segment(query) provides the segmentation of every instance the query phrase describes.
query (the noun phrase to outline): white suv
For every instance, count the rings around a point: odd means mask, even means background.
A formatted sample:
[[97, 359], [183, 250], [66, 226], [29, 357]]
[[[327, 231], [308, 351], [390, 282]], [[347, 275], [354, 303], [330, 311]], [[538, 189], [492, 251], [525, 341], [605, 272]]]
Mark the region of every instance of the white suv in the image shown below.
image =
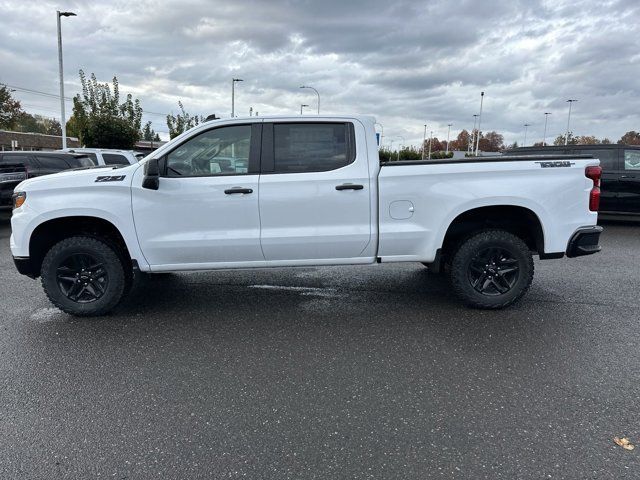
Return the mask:
[[105, 165], [129, 165], [136, 164], [140, 158], [136, 152], [129, 150], [110, 149], [90, 148], [68, 148], [63, 151], [71, 153], [81, 153], [86, 155], [92, 159], [96, 165], [104, 166]]

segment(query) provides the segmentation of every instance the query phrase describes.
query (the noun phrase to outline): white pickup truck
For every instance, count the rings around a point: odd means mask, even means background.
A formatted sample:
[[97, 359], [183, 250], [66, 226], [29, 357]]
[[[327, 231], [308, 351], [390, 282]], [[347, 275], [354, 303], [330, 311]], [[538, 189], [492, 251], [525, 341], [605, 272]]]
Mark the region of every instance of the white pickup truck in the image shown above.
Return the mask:
[[588, 156], [558, 157], [486, 157], [458, 160], [379, 162], [373, 116], [307, 116], [303, 117], [255, 117], [210, 121], [187, 131], [135, 165], [70, 171], [22, 182], [14, 190], [11, 248], [18, 271], [33, 278], [41, 275], [43, 288], [54, 306], [74, 315], [100, 315], [111, 311], [127, 293], [137, 273], [269, 267], [368, 264], [398, 262], [421, 262], [437, 273], [446, 271], [458, 296], [471, 307], [502, 308], [522, 298], [532, 283], [535, 253], [542, 259], [579, 256], [597, 252], [601, 227], [596, 226], [601, 168], [598, 161]]

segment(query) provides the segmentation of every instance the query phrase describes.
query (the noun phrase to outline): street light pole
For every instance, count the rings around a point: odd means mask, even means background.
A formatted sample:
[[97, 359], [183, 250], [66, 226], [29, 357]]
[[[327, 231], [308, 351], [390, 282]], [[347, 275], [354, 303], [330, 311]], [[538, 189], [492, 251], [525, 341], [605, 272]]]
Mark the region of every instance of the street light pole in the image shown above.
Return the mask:
[[76, 14], [72, 12], [65, 12], [57, 11], [57, 24], [58, 46], [59, 73], [60, 91], [61, 119], [62, 141], [62, 148], [67, 149], [66, 123], [65, 114], [64, 85], [63, 66], [62, 47], [61, 24], [61, 17], [63, 16], [67, 17], [72, 16], [76, 16]]
[[476, 128], [476, 124], [478, 115], [474, 113], [473, 118], [474, 116], [474, 125], [471, 134], [471, 141], [469, 142], [468, 149], [467, 149], [469, 153], [472, 153], [474, 149], [475, 144]]
[[481, 121], [481, 120], [483, 105], [484, 92], [481, 92], [481, 99], [479, 116], [478, 121], [478, 132], [477, 136], [476, 143], [475, 155], [477, 156], [478, 154], [480, 137]]
[[300, 107], [300, 115], [304, 114], [303, 113], [303, 108], [305, 107], [309, 107], [309, 105], [307, 104], [301, 104]]
[[550, 113], [552, 112], [546, 112], [544, 113], [545, 117], [545, 121], [543, 139], [543, 147], [546, 146], [546, 137], [547, 127], [548, 115], [552, 114]]
[[421, 159], [424, 160], [425, 158], [425, 148], [426, 138], [427, 124], [424, 124], [424, 130], [422, 148], [422, 152]]
[[568, 99], [567, 101], [569, 104], [569, 108], [567, 124], [567, 128], [565, 138], [565, 147], [568, 143], [568, 138], [570, 126], [570, 119], [571, 113], [572, 103], [579, 101], [576, 99]]
[[304, 85], [299, 87], [299, 88], [304, 89], [310, 89], [314, 91], [316, 93], [317, 97], [317, 113], [319, 116], [320, 112], [320, 95], [319, 93], [314, 87]]
[[449, 149], [450, 131], [451, 130], [452, 123], [448, 124], [447, 144], [446, 149], [446, 154], [448, 157]]
[[235, 116], [235, 85], [237, 82], [241, 82], [244, 80], [242, 79], [236, 78], [232, 78], [232, 106], [231, 117], [234, 118]]
[[524, 124], [525, 129], [524, 132], [524, 138], [523, 147], [526, 147], [526, 143], [527, 133], [528, 126], [532, 125], [530, 124], [526, 123], [528, 124]]
[[397, 159], [399, 162], [400, 158], [400, 146], [404, 145], [406, 142], [405, 138], [402, 136], [396, 136], [401, 139], [402, 139], [402, 143], [400, 144], [398, 148]]

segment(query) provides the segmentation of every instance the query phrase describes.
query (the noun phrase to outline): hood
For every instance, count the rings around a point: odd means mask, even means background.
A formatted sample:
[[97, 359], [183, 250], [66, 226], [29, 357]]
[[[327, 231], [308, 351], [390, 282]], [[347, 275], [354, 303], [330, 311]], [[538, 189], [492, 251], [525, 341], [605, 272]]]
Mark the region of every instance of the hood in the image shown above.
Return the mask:
[[134, 164], [122, 167], [110, 166], [101, 166], [68, 170], [53, 174], [45, 175], [32, 178], [23, 181], [15, 187], [14, 191], [23, 191], [44, 188], [84, 185], [88, 183], [112, 182], [124, 182], [129, 183], [132, 176], [136, 169], [140, 167], [140, 164]]

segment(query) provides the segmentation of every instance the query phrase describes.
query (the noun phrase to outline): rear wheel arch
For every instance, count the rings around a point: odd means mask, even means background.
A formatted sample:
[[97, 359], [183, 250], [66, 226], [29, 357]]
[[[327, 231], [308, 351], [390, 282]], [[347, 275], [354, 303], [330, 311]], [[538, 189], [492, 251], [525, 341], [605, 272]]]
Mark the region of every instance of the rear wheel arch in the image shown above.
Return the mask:
[[497, 229], [506, 231], [522, 239], [531, 251], [540, 254], [544, 254], [544, 232], [543, 225], [538, 215], [532, 210], [526, 207], [513, 205], [495, 205], [474, 208], [458, 214], [450, 223], [444, 235], [441, 245], [441, 253], [445, 258], [452, 253], [462, 241], [480, 231], [488, 229]]

